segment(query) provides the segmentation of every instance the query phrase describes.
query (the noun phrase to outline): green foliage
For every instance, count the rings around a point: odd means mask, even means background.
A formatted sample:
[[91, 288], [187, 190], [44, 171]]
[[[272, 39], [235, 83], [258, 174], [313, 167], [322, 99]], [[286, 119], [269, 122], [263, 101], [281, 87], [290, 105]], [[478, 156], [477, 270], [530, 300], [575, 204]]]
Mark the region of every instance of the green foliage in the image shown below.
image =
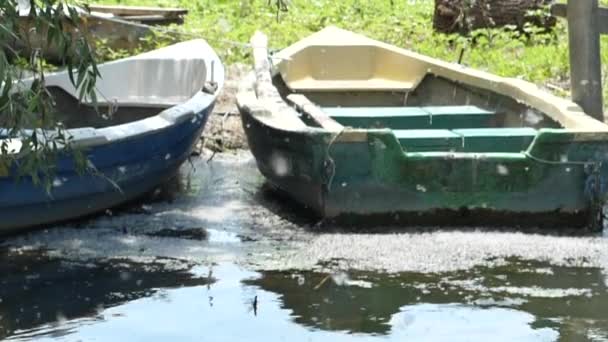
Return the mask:
[[[465, 49], [463, 64], [508, 77], [520, 77], [543, 86], [552, 85], [551, 89], [566, 97], [569, 93], [558, 90], [569, 88], [568, 42], [565, 22], [561, 18], [553, 32], [527, 25], [523, 33], [510, 28], [473, 31], [468, 37], [434, 33], [432, 27], [433, 1], [387, 0], [299, 0], [281, 1], [287, 4], [287, 10], [282, 10], [277, 20], [276, 1], [260, 0], [102, 0], [109, 4], [140, 5], [167, 7], [181, 6], [190, 11], [183, 28], [170, 28], [187, 32], [192, 36], [204, 37], [214, 46], [226, 63], [249, 62], [249, 50], [231, 42], [246, 43], [257, 28], [269, 35], [271, 47], [279, 49], [329, 25], [334, 25], [425, 54], [449, 61], [457, 61], [461, 50]], [[608, 35], [602, 38], [604, 67], [608, 69]], [[606, 101], [608, 104], [608, 84], [605, 84]], [[608, 5], [608, 0], [600, 0], [603, 4]]]
[[[72, 148], [72, 139], [61, 122], [56, 119], [53, 99], [45, 86], [45, 71], [53, 68], [46, 62], [44, 52], [52, 49], [58, 52], [62, 63], [70, 72], [70, 78], [74, 86], [79, 90], [80, 98], [96, 102], [94, 89], [96, 80], [99, 76], [93, 51], [85, 37], [74, 33], [82, 16], [73, 5], [80, 5], [74, 1], [58, 0], [29, 0], [29, 13], [19, 13], [17, 0], [2, 0], [0, 6], [0, 61], [0, 176], [7, 176], [10, 170], [16, 170], [16, 175], [30, 177], [34, 183], [44, 185], [49, 192], [59, 156], [70, 152], [75, 163], [83, 171], [87, 164], [81, 151]], [[31, 77], [31, 81], [23, 81], [26, 77]]]

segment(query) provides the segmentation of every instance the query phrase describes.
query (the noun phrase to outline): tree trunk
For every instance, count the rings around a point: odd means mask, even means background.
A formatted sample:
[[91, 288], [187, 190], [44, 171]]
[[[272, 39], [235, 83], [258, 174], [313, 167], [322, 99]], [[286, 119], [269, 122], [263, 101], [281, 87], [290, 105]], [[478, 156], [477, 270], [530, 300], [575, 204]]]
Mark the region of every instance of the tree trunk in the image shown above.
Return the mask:
[[548, 14], [542, 13], [531, 13], [531, 11], [542, 9], [548, 4], [552, 2], [551, 0], [435, 0], [435, 9], [433, 23], [434, 28], [437, 32], [448, 33], [466, 33], [477, 28], [500, 27], [507, 25], [514, 25], [520, 29], [524, 28], [524, 23], [529, 22], [541, 27], [549, 29], [555, 25], [556, 20]]

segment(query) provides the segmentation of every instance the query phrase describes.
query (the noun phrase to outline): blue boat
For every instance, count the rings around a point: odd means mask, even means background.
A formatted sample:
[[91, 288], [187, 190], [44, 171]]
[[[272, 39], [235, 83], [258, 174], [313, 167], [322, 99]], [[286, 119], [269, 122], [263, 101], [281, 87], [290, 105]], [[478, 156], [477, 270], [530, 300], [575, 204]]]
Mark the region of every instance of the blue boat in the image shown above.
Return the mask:
[[[46, 75], [46, 87], [54, 97], [59, 120], [64, 124], [73, 140], [73, 145], [84, 152], [95, 172], [78, 173], [72, 155], [67, 153], [59, 159], [50, 192], [26, 177], [16, 180], [16, 169], [0, 175], [0, 234], [80, 217], [101, 211], [137, 198], [151, 191], [174, 176], [183, 162], [188, 158], [199, 139], [224, 81], [224, 68], [218, 56], [205, 40], [199, 39], [180, 43], [139, 55], [99, 65], [101, 77], [97, 81], [98, 112], [90, 105], [79, 103], [77, 90], [71, 85], [67, 71]], [[20, 139], [10, 139], [9, 145], [17, 154], [20, 147]], [[0, 133], [0, 139], [9, 137]]]

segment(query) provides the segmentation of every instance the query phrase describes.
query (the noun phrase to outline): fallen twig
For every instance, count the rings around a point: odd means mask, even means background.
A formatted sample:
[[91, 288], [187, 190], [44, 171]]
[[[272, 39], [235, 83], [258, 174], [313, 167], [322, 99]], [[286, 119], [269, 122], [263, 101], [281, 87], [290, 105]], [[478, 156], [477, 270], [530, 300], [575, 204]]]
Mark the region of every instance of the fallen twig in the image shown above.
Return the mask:
[[315, 291], [322, 287], [327, 280], [331, 278], [331, 275], [328, 275], [320, 281], [319, 284], [317, 284], [314, 288]]

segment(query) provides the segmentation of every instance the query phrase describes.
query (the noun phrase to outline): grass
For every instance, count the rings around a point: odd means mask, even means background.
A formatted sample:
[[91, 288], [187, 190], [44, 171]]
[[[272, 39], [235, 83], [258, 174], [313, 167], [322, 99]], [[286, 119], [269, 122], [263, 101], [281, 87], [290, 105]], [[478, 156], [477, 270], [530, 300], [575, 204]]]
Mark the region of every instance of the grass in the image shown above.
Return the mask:
[[[188, 36], [205, 38], [218, 52], [226, 64], [241, 62], [249, 63], [249, 48], [238, 43], [246, 43], [257, 29], [264, 31], [269, 37], [271, 47], [277, 49], [284, 47], [328, 25], [333, 25], [367, 35], [373, 38], [416, 51], [434, 57], [449, 61], [456, 61], [461, 50], [465, 49], [463, 63], [472, 67], [488, 71], [502, 76], [522, 78], [549, 88], [561, 96], [569, 96], [568, 38], [565, 22], [560, 19], [554, 31], [547, 33], [533, 27], [527, 28], [528, 34], [521, 34], [510, 29], [485, 29], [476, 31], [469, 37], [433, 33], [432, 25], [433, 0], [399, 0], [395, 1], [383, 0], [291, 0], [287, 11], [277, 13], [277, 9], [265, 0], [99, 0], [105, 4], [144, 5], [150, 6], [187, 8], [189, 13], [183, 26], [170, 28], [186, 32]], [[604, 74], [608, 76], [608, 35], [602, 38], [602, 55]], [[608, 84], [604, 83], [604, 102], [608, 104]], [[608, 5], [608, 0], [600, 0], [604, 4]]]

